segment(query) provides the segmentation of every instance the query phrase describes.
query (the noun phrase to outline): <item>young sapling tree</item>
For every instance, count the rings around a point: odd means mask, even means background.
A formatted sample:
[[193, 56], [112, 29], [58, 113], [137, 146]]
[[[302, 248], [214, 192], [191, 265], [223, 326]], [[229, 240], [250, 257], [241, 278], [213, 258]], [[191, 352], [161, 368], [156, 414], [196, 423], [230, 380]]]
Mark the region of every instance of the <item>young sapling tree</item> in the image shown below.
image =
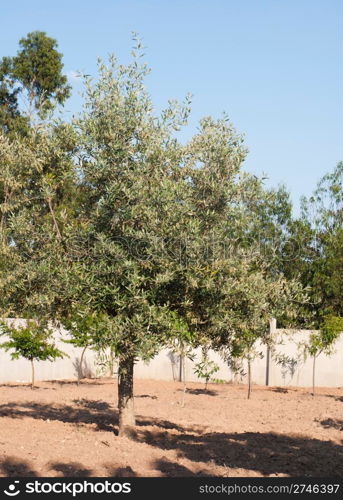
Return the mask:
[[97, 337], [101, 330], [101, 317], [93, 313], [89, 313], [82, 311], [69, 318], [63, 320], [63, 324], [71, 337], [70, 339], [64, 339], [63, 341], [82, 349], [77, 371], [77, 385], [79, 385], [81, 378], [84, 378], [83, 365], [84, 358], [87, 348], [92, 348], [97, 346]]
[[185, 394], [187, 389], [186, 382], [186, 359], [193, 361], [195, 356], [193, 349], [191, 332], [189, 330], [185, 321], [175, 311], [171, 311], [169, 316], [170, 320], [170, 329], [174, 332], [170, 339], [168, 339], [167, 344], [173, 354], [179, 357], [179, 382], [183, 382], [183, 390], [181, 406], [184, 407], [185, 403]]
[[252, 373], [251, 364], [256, 357], [261, 357], [264, 355], [257, 350], [255, 344], [259, 337], [253, 332], [245, 329], [240, 331], [238, 336], [234, 338], [232, 344], [230, 348], [230, 352], [228, 358], [230, 368], [237, 373], [243, 374], [242, 368], [240, 363], [237, 363], [238, 360], [246, 360], [247, 364], [247, 380], [248, 382], [247, 399], [250, 399], [251, 394], [252, 380]]
[[303, 345], [304, 349], [304, 356], [306, 360], [307, 355], [311, 355], [313, 360], [312, 371], [312, 395], [315, 395], [316, 361], [320, 354], [322, 353], [328, 356], [333, 353], [334, 345], [337, 340], [343, 331], [343, 318], [335, 316], [326, 316], [323, 321], [320, 330], [310, 335], [308, 342]]
[[28, 320], [25, 326], [19, 326], [9, 325], [1, 321], [1, 330], [0, 335], [7, 336], [8, 340], [0, 344], [0, 347], [7, 351], [12, 350], [11, 357], [13, 360], [22, 357], [30, 361], [31, 365], [31, 388], [33, 389], [35, 385], [35, 370], [34, 361], [54, 361], [58, 358], [62, 358], [65, 354], [56, 347], [52, 338], [52, 330], [34, 320]]
[[194, 373], [200, 378], [205, 380], [205, 391], [207, 391], [207, 387], [209, 382], [213, 380], [213, 375], [219, 371], [219, 366], [212, 360], [210, 360], [208, 353], [208, 349], [203, 347], [202, 352], [202, 357], [199, 362], [195, 364]]

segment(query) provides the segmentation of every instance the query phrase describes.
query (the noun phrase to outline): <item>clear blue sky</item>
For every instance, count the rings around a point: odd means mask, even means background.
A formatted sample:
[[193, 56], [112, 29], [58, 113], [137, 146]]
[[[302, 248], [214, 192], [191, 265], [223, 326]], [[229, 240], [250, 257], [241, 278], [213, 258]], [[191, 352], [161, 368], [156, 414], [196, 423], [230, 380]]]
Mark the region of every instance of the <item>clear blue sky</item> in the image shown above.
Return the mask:
[[[188, 92], [194, 94], [193, 111], [188, 131], [189, 135], [193, 134], [200, 116], [211, 114], [218, 117], [225, 110], [237, 129], [245, 135], [249, 153], [245, 168], [258, 175], [264, 173], [269, 177], [268, 185], [286, 184], [297, 207], [301, 194], [309, 195], [322, 175], [333, 169], [336, 163], [343, 159], [342, 115], [343, 107], [343, 68], [342, 59], [343, 37], [343, 0], [97, 0], [60, 0], [56, 2], [37, 0], [4, 2], [1, 8], [0, 55], [15, 55], [19, 38], [34, 30], [43, 30], [58, 40], [60, 50], [64, 55], [65, 72], [71, 75], [78, 69], [95, 75], [96, 56], [105, 57], [114, 51], [122, 61], [127, 62], [131, 46], [131, 31], [137, 31], [142, 36], [146, 47], [146, 60], [153, 70], [148, 80], [149, 90], [158, 109], [171, 97], [181, 99]], [[76, 95], [81, 86], [74, 80], [74, 97], [65, 107], [74, 113], [80, 106], [80, 98]]]

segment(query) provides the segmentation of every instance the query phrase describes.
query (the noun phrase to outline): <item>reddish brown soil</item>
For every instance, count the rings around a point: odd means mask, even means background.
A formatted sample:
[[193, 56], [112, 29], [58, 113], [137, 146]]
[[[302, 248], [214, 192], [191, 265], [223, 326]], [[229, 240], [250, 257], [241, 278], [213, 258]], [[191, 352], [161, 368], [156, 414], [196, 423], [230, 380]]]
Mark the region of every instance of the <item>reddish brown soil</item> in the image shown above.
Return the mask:
[[1, 385], [0, 390], [0, 475], [5, 476], [261, 476], [343, 476], [343, 389], [321, 388], [314, 398], [307, 389], [254, 387], [251, 400], [247, 400], [245, 386], [223, 385], [211, 385], [207, 394], [201, 384], [189, 384], [183, 405], [182, 383], [137, 380], [135, 384], [137, 423], [137, 436], [135, 441], [117, 437], [116, 387], [114, 379], [84, 380], [79, 387], [73, 382], [64, 381], [40, 383], [35, 391], [24, 385]]

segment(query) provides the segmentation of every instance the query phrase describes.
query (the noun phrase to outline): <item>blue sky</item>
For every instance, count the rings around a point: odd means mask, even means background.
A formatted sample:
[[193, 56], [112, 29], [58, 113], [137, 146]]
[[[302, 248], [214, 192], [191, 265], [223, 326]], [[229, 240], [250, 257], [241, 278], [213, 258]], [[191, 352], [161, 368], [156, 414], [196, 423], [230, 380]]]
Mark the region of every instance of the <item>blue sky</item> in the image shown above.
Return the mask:
[[[205, 115], [219, 116], [225, 110], [239, 132], [244, 133], [249, 152], [244, 168], [258, 175], [267, 174], [269, 186], [284, 182], [290, 191], [296, 207], [301, 194], [309, 195], [322, 175], [333, 169], [337, 162], [343, 159], [342, 121], [343, 101], [343, 72], [342, 57], [343, 35], [343, 2], [339, 0], [139, 0], [62, 0], [58, 2], [18, 0], [1, 6], [0, 55], [14, 55], [21, 37], [34, 30], [43, 30], [58, 40], [60, 50], [64, 55], [65, 72], [72, 75], [77, 69], [95, 75], [97, 55], [105, 58], [110, 53], [115, 53], [123, 62], [127, 62], [131, 47], [131, 31], [139, 32], [146, 47], [146, 60], [153, 70], [147, 81], [150, 92], [158, 110], [171, 98], [182, 99], [187, 92], [193, 93], [193, 111], [186, 135], [194, 134], [199, 119]], [[81, 85], [74, 80], [74, 96], [65, 106], [71, 114], [80, 108], [81, 101], [77, 94]]]

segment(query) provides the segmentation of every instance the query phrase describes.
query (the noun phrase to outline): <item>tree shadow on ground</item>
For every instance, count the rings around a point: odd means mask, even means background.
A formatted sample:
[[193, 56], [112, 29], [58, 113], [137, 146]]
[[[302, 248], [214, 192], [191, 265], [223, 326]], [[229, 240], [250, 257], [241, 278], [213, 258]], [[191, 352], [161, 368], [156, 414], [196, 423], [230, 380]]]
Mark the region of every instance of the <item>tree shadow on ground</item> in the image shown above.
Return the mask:
[[[66, 385], [77, 385], [77, 379], [73, 380], [57, 380], [53, 379], [55, 380], [43, 381], [38, 380], [35, 385], [34, 390], [57, 390], [53, 385], [57, 384], [61, 386]], [[0, 388], [24, 388], [31, 389], [31, 382], [13, 383], [9, 382], [0, 384]], [[80, 380], [80, 385], [103, 385], [103, 381], [94, 379], [85, 378]], [[40, 383], [44, 384], [44, 385], [48, 384], [52, 386], [46, 387], [41, 386]]]
[[111, 406], [107, 403], [103, 401], [95, 400], [91, 400], [84, 398], [80, 398], [82, 399], [74, 399], [73, 402], [77, 405], [83, 408], [86, 408], [92, 410], [101, 410], [99, 411], [107, 410], [111, 409]]
[[343, 476], [343, 447], [332, 442], [309, 438], [302, 436], [295, 436], [273, 433], [246, 432], [242, 433], [200, 433], [186, 432], [174, 434], [159, 430], [143, 430], [138, 431], [137, 440], [165, 450], [174, 450], [180, 456], [195, 462], [210, 463], [232, 469], [243, 469], [252, 470], [267, 476], [281, 473], [296, 477], [303, 476]]
[[0, 460], [0, 475], [7, 477], [37, 477], [37, 473], [33, 470], [31, 466], [27, 461], [13, 457], [7, 457]]
[[202, 426], [194, 425], [189, 427], [185, 427], [170, 421], [162, 419], [152, 417], [148, 417], [138, 416], [136, 419], [137, 428], [147, 426], [156, 426], [161, 428], [165, 430], [173, 430], [181, 433], [185, 432], [202, 432]]
[[[195, 473], [190, 469], [181, 464], [170, 460], [167, 457], [163, 456], [161, 458], [153, 461], [151, 465], [152, 470], [156, 470], [160, 472], [163, 477], [197, 477], [201, 476], [204, 477], [208, 477], [212, 476], [206, 471], [202, 470], [196, 473]], [[105, 465], [108, 475], [108, 477], [136, 477], [140, 476], [129, 466], [123, 467], [113, 467], [113, 465]]]
[[14, 384], [8, 383], [0, 384], [0, 388], [8, 388], [12, 389], [14, 388], [27, 389], [35, 391], [40, 390], [57, 390], [56, 388], [46, 387], [41, 387], [39, 384], [39, 380], [34, 387], [32, 390], [31, 383]]
[[316, 393], [315, 395], [316, 399], [318, 397], [328, 398], [332, 398], [336, 400], [335, 401], [343, 402], [343, 396], [338, 396], [334, 394], [324, 394]]
[[343, 431], [343, 420], [333, 419], [334, 418], [329, 418], [318, 422], [325, 428], [334, 428], [338, 430]]
[[64, 477], [88, 477], [92, 475], [92, 470], [84, 467], [83, 465], [75, 462], [68, 463], [58, 462], [48, 464], [50, 465], [49, 469], [60, 473]]
[[329, 397], [336, 399], [334, 400], [336, 401], [343, 402], [343, 396], [329, 395], [326, 396]]
[[[45, 404], [33, 402], [11, 403], [0, 405], [0, 417], [21, 418], [31, 418], [39, 420], [51, 420], [80, 425], [81, 424], [96, 424], [95, 430], [113, 432], [117, 434], [118, 415], [116, 410], [106, 403], [89, 400], [76, 400], [82, 403], [80, 408], [68, 405], [58, 405], [54, 406], [50, 404]], [[104, 409], [94, 408], [97, 404], [102, 405]], [[86, 401], [89, 407], [86, 407]]]
[[[230, 475], [235, 475], [235, 469], [250, 470], [262, 475], [283, 474], [296, 477], [303, 476], [326, 477], [343, 476], [343, 446], [330, 441], [325, 441], [300, 435], [289, 435], [270, 432], [245, 432], [237, 433], [215, 432], [206, 432], [204, 427], [197, 425], [187, 427], [168, 420], [137, 416], [136, 441], [164, 450], [173, 450], [179, 456], [204, 467], [208, 465], [221, 466], [229, 470]], [[18, 419], [27, 417], [37, 419], [48, 419], [80, 425], [93, 424], [91, 429], [105, 431], [117, 434], [118, 412], [105, 402], [81, 399], [81, 409], [68, 405], [55, 406], [31, 402], [5, 404], [0, 406], [0, 415]], [[191, 471], [178, 464], [168, 466], [166, 457], [161, 457], [161, 465], [165, 464], [166, 474], [176, 474], [193, 475]], [[24, 475], [30, 475], [30, 471], [25, 469], [25, 464], [12, 463], [12, 469], [21, 469]], [[10, 471], [11, 463], [2, 463], [3, 470]], [[121, 469], [120, 465], [117, 469], [113, 469], [113, 474], [118, 474]], [[59, 472], [67, 472], [60, 466]], [[333, 425], [330, 418], [328, 424]]]
[[122, 467], [114, 467], [111, 465], [105, 465], [105, 467], [107, 471], [107, 477], [137, 477], [138, 475], [130, 466]]
[[143, 395], [135, 395], [135, 398], [147, 398], [154, 399], [154, 400], [158, 399], [157, 396], [145, 394], [141, 394]]
[[[200, 395], [214, 396], [218, 395], [218, 391], [215, 391], [211, 389], [195, 389], [187, 388], [186, 391], [187, 394]], [[182, 391], [182, 389], [178, 389], [178, 391]]]
[[[52, 380], [46, 381], [46, 383], [53, 384], [57, 384], [61, 386], [66, 385], [77, 385], [78, 381], [77, 379], [73, 380]], [[80, 380], [79, 384], [82, 385], [102, 385], [102, 381], [94, 379], [89, 380], [85, 378]]]
[[[51, 420], [74, 424], [78, 425], [83, 424], [96, 424], [94, 430], [99, 431], [106, 431], [118, 434], [118, 410], [105, 402], [82, 398], [73, 401], [77, 407], [69, 405], [58, 405], [46, 404], [35, 402], [11, 403], [0, 405], [0, 417], [8, 417], [17, 419], [26, 418], [31, 418], [39, 420]], [[137, 426], [147, 426], [154, 425], [167, 430], [174, 430], [179, 432], [190, 431], [194, 432], [196, 428], [202, 426], [195, 426], [187, 428], [170, 421], [149, 417], [141, 417], [137, 416]]]
[[158, 470], [162, 473], [164, 477], [210, 477], [211, 475], [206, 472], [202, 470], [196, 473], [195, 473], [188, 468], [176, 462], [173, 462], [164, 457], [160, 459], [155, 461], [153, 465], [154, 469]]

